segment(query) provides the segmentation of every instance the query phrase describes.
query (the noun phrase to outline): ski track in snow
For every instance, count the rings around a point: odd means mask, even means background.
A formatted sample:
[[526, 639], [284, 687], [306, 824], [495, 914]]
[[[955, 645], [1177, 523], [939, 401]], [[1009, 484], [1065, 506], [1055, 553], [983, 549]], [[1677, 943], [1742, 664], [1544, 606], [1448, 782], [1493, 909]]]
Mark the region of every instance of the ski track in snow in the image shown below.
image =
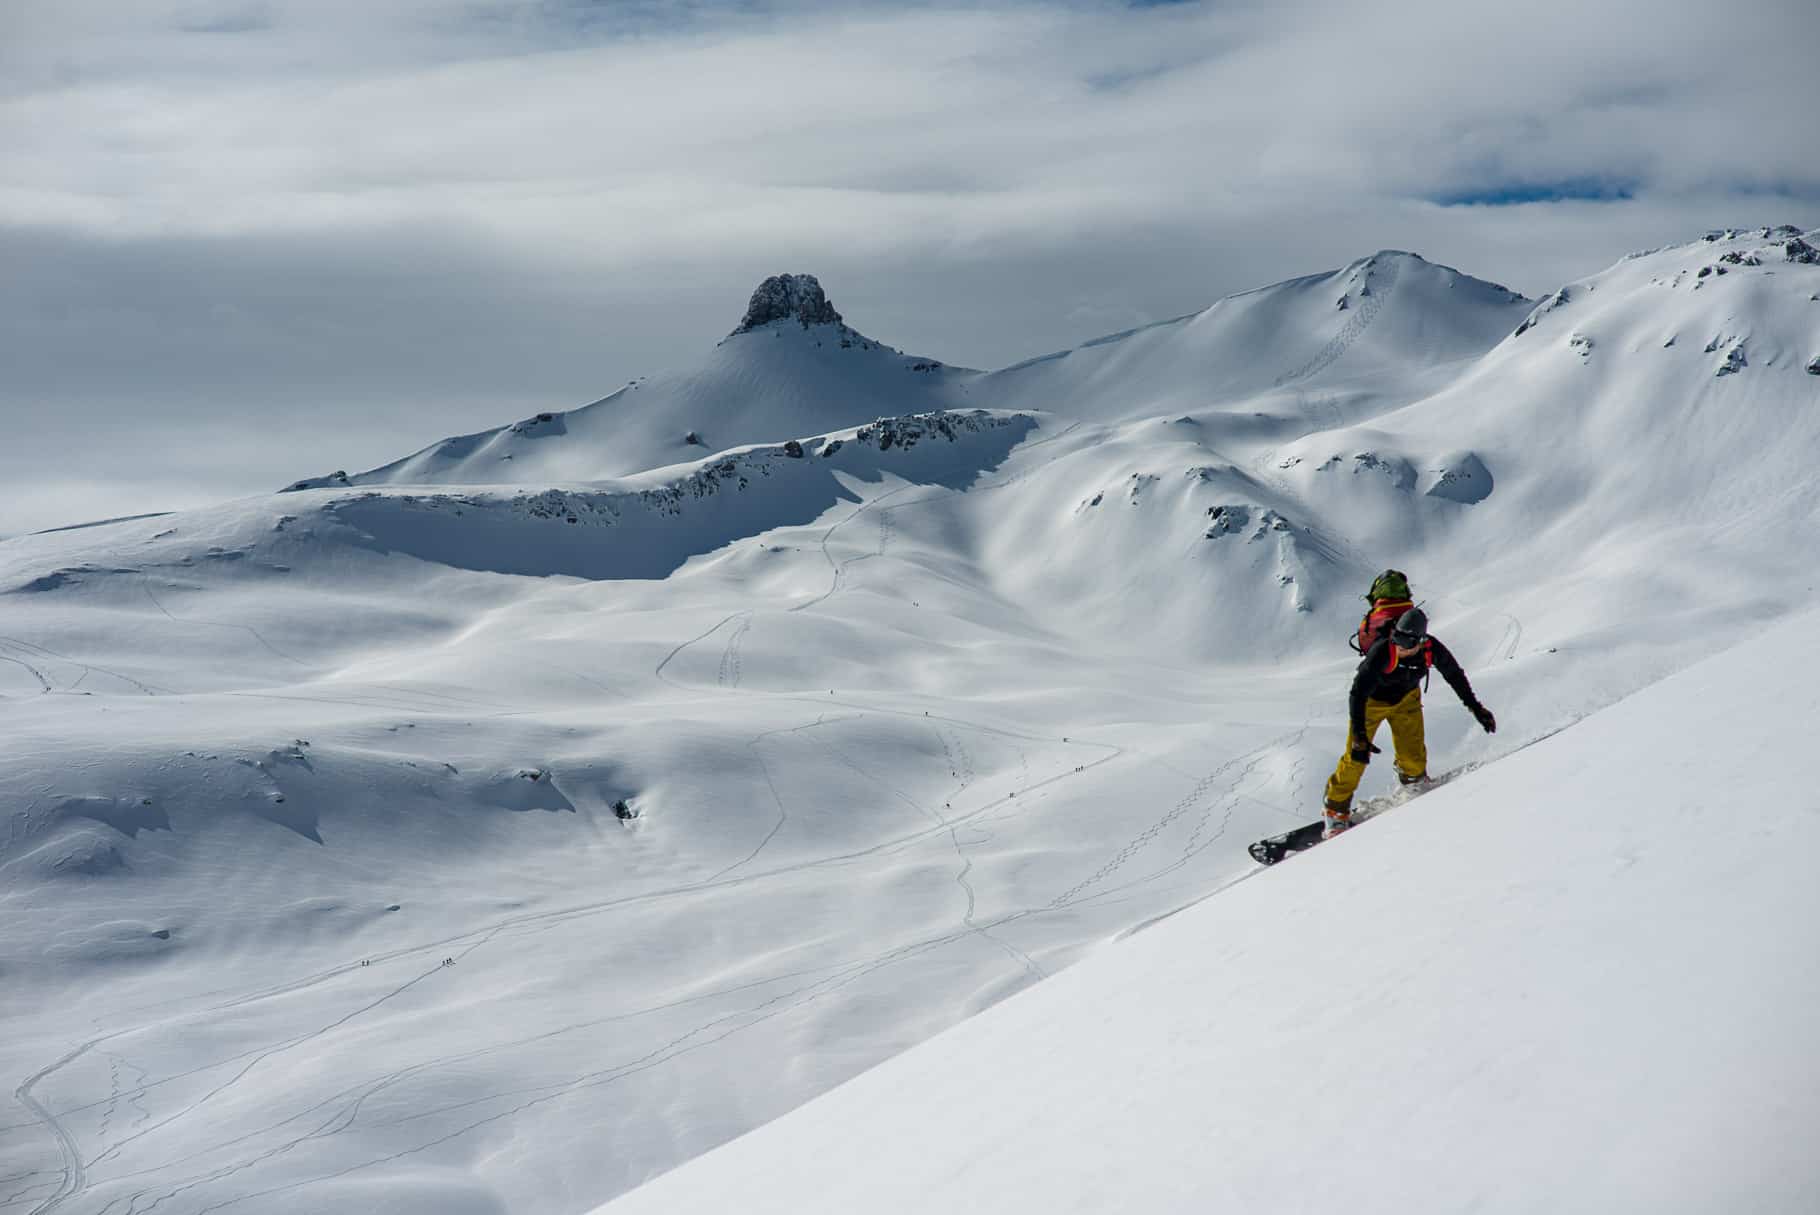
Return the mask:
[[824, 716], [819, 716], [813, 723], [764, 732], [748, 741], [747, 745], [759, 767], [765, 784], [778, 813], [778, 818], [750, 854], [716, 873], [709, 879], [710, 883], [724, 879], [756, 859], [787, 824], [789, 817], [787, 805], [777, 789], [770, 766], [764, 759], [761, 744], [767, 739], [816, 729], [828, 723]]
[[[1159, 870], [1135, 881], [1094, 896], [1101, 899], [1146, 884], [1182, 868], [1197, 854], [1222, 837], [1239, 800], [1237, 790], [1266, 759], [1281, 750], [1294, 749], [1306, 734], [1306, 727], [1272, 739], [1251, 751], [1230, 758], [1198, 781], [1170, 810], [1124, 845], [1096, 871], [1055, 897], [1048, 906], [1058, 910], [1081, 902], [1083, 894], [1116, 873], [1217, 788], [1225, 787], [1224, 796], [1205, 810], [1182, 848], [1181, 855]], [[1201, 837], [1214, 813], [1222, 811], [1219, 827], [1205, 841]]]
[[837, 562], [828, 548], [835, 534], [862, 514], [911, 489], [922, 489], [927, 487], [911, 483], [907, 483], [863, 503], [848, 515], [827, 529], [820, 542], [820, 549], [832, 572], [831, 584], [827, 590], [814, 598], [786, 609], [790, 612], [802, 612], [826, 602], [844, 587], [847, 569], [853, 564], [882, 555], [883, 543], [882, 529], [880, 549]]
[[[236, 1073], [178, 1111], [134, 1133], [121, 1138], [87, 1163], [92, 1166], [115, 1157], [128, 1145], [198, 1111], [205, 1105], [237, 1085], [262, 1062], [325, 1036], [359, 1016], [376, 1008], [449, 969], [444, 963], [439, 962], [377, 998], [312, 1031], [276, 1043], [255, 1053]], [[458, 961], [488, 942], [496, 934], [495, 930], [470, 943], [455, 956]]]
[[[1375, 258], [1366, 268], [1365, 279], [1370, 292], [1352, 312], [1337, 334], [1307, 363], [1278, 377], [1274, 384], [1278, 387], [1313, 376], [1338, 360], [1363, 335], [1394, 290], [1400, 274], [1400, 259], [1390, 257], [1381, 268]], [[1382, 268], [1384, 274], [1374, 283], [1373, 272]]]
[[12, 663], [23, 668], [33, 676], [41, 686], [41, 694], [48, 693], [53, 690], [50, 682], [40, 670], [28, 662], [10, 655], [0, 654], [0, 661]]
[[748, 611], [740, 616], [739, 623], [732, 633], [723, 652], [716, 682], [723, 688], [734, 689], [739, 688], [742, 676], [741, 665], [741, 646], [746, 634], [751, 629], [752, 613]]
[[266, 649], [281, 659], [307, 668], [309, 664], [280, 649], [267, 640], [258, 630], [249, 625], [235, 623], [212, 621], [186, 617], [182, 618], [173, 615], [152, 592], [148, 577], [142, 576], [140, 584], [146, 597], [161, 614], [174, 623], [214, 628], [234, 629], [248, 633]]
[[[176, 1160], [124, 1175], [116, 1180], [163, 1171], [173, 1163], [184, 1163], [271, 1133], [316, 1114], [332, 1105], [336, 1106], [325, 1119], [299, 1134], [247, 1159], [199, 1176], [169, 1192], [158, 1202], [199, 1185], [221, 1179], [285, 1153], [302, 1144], [336, 1135], [353, 1127], [367, 1101], [387, 1089], [426, 1072], [567, 1035], [585, 1029], [630, 1020], [773, 985], [817, 973], [804, 971], [777, 975], [649, 1007], [612, 1014], [459, 1053], [430, 1059], [359, 1083], [281, 1121]], [[491, 1096], [368, 1125], [392, 1126], [490, 1101]], [[150, 1190], [142, 1190], [128, 1198], [129, 1210], [142, 1211], [135, 1203]], [[399, 1153], [356, 1166], [363, 1169], [408, 1153]], [[464, 1131], [496, 1119], [485, 1119], [465, 1127]], [[315, 1178], [297, 1184], [310, 1184], [326, 1178]], [[232, 1201], [242, 1201], [259, 1195], [248, 1195]], [[417, 1151], [434, 1144], [425, 1144], [410, 1150]], [[120, 1199], [102, 1210], [110, 1210]]]
[[86, 1053], [105, 1038], [98, 1038], [84, 1042], [59, 1059], [28, 1078], [15, 1090], [15, 1098], [45, 1126], [57, 1144], [62, 1157], [62, 1179], [55, 1193], [32, 1210], [34, 1215], [46, 1215], [83, 1190], [87, 1183], [86, 1163], [74, 1137], [50, 1109], [37, 1100], [32, 1090], [44, 1080]]
[[[410, 1147], [319, 1176], [239, 1196], [199, 1208], [206, 1213], [388, 1163], [450, 1141], [466, 1133], [537, 1106], [606, 1085], [665, 1063], [681, 1054], [704, 1048], [812, 1001], [822, 999], [890, 965], [906, 961], [976, 934], [988, 938], [1029, 967], [1034, 978], [1043, 975], [1039, 967], [1019, 951], [991, 935], [993, 929], [1035, 913], [1023, 911], [886, 950], [867, 958], [826, 968], [830, 973], [749, 1006], [730, 1011], [699, 1024], [629, 1062], [585, 1073], [570, 1080], [505, 1090], [482, 1097], [424, 1110], [373, 1125], [394, 1126], [495, 1102], [503, 1098], [527, 1098], [505, 1109], [486, 1114]], [[126, 1215], [145, 1215], [179, 1194], [262, 1163], [305, 1142], [340, 1133], [353, 1127], [361, 1106], [371, 1095], [409, 1076], [453, 1062], [491, 1054], [581, 1028], [572, 1025], [522, 1040], [434, 1060], [367, 1083], [348, 1105], [303, 1134], [245, 1160], [174, 1186], [143, 1208], [137, 1202], [152, 1191], [144, 1189], [127, 1198]], [[741, 987], [763, 987], [816, 973], [812, 971], [771, 977]], [[647, 1014], [650, 1009], [600, 1019], [585, 1026]], [[118, 1205], [118, 1198], [101, 1211], [107, 1215]], [[321, 1031], [343, 1024], [364, 1008]], [[303, 1113], [313, 1113], [328, 1102], [323, 1102]]]
[[151, 685], [115, 670], [73, 658], [42, 646], [13, 637], [0, 636], [0, 645], [5, 645], [37, 657], [47, 657], [79, 667], [83, 672], [82, 676], [68, 686], [64, 691], [72, 691], [94, 673], [98, 673], [126, 684], [148, 696], [171, 691]]
[[1504, 613], [1511, 622], [1506, 634], [1507, 644], [1501, 643], [1499, 648], [1503, 650], [1503, 657], [1506, 661], [1514, 659], [1521, 640], [1523, 629], [1521, 623], [1515, 616], [1508, 613]]
[[628, 1063], [588, 1072], [568, 1081], [500, 1091], [483, 1098], [419, 1112], [397, 1121], [402, 1123], [504, 1098], [527, 1098], [506, 1109], [480, 1117], [416, 1145], [322, 1175], [228, 1199], [199, 1208], [196, 1215], [201, 1215], [386, 1164], [443, 1144], [479, 1128], [515, 1116], [531, 1108], [601, 1087], [664, 1064], [681, 1054], [714, 1045], [731, 1036], [851, 985], [888, 965], [913, 958], [955, 942], [968, 934], [952, 933], [897, 948], [839, 970], [832, 976], [787, 992], [752, 1007], [736, 1010], [693, 1028]]

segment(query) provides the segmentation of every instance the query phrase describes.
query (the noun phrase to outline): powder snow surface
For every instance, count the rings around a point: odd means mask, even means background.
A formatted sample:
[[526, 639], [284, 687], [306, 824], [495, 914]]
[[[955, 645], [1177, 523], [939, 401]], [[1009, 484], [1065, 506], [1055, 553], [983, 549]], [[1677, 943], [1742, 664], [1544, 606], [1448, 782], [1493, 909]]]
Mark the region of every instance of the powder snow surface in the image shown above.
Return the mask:
[[[1220, 301], [1203, 312], [991, 373], [901, 354], [834, 321], [770, 320], [595, 404], [439, 442], [394, 464], [204, 510], [126, 518], [0, 541], [0, 1026], [0, 1213], [587, 1212], [683, 1165], [640, 1202], [889, 1210], [924, 1193], [954, 1209], [1354, 1209], [1813, 1209], [1814, 1046], [1795, 1032], [1813, 1010], [1814, 784], [1794, 779], [1813, 714], [1814, 553], [1820, 550], [1820, 267], [1789, 253], [1794, 234], [1749, 228], [1630, 259], [1537, 302], [1401, 252]], [[1384, 566], [1400, 567], [1501, 725], [1485, 736], [1439, 680], [1426, 695], [1431, 769], [1461, 776], [1338, 842], [1259, 875], [1244, 844], [1311, 819], [1342, 742], [1360, 593]], [[691, 1168], [688, 1162], [833, 1090], [831, 1099]], [[772, 1143], [789, 1176], [755, 1165], [749, 1143]], [[1360, 797], [1393, 788], [1380, 761]]]

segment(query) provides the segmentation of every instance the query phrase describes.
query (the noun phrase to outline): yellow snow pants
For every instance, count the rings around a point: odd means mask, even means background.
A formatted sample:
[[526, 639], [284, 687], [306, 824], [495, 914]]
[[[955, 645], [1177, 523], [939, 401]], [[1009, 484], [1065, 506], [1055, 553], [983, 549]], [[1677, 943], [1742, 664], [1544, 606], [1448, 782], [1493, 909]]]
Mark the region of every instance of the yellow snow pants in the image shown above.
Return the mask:
[[[1427, 765], [1423, 714], [1420, 688], [1416, 688], [1394, 705], [1367, 698], [1365, 706], [1365, 739], [1370, 742], [1382, 722], [1389, 721], [1394, 745], [1394, 767], [1405, 776], [1413, 777], [1425, 774]], [[1348, 744], [1325, 788], [1325, 796], [1329, 805], [1342, 806], [1348, 804], [1365, 772], [1366, 765], [1352, 759], [1350, 752], [1355, 742], [1349, 736]]]

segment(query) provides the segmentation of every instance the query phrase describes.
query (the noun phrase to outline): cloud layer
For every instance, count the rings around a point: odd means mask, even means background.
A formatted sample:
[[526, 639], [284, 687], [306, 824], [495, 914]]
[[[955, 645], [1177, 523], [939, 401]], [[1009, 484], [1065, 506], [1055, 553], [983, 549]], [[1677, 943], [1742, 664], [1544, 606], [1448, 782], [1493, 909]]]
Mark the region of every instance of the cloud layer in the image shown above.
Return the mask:
[[[782, 269], [818, 272], [849, 321], [878, 338], [961, 363], [996, 366], [1386, 247], [1405, 247], [1534, 294], [1640, 248], [1727, 223], [1814, 222], [1820, 202], [1819, 90], [1793, 0], [1710, 7], [1674, 2], [1186, 4], [1135, 9], [1095, 3], [933, 5], [328, 2], [46, 3], [20, 9], [0, 55], [0, 323], [9, 373], [0, 409], [17, 443], [0, 456], [0, 531], [179, 503], [166, 488], [132, 489], [146, 439], [182, 443], [198, 457], [186, 502], [368, 460], [537, 407], [572, 405], [697, 351], [732, 327], [755, 280]], [[297, 441], [265, 457], [206, 472], [221, 426], [292, 429]], [[30, 486], [75, 441], [95, 454], [63, 498]]]

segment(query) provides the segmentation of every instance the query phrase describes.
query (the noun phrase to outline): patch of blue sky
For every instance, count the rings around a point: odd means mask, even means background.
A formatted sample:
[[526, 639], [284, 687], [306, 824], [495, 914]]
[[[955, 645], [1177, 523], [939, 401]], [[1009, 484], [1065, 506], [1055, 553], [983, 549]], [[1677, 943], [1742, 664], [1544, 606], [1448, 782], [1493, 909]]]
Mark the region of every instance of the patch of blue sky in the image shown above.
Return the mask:
[[1574, 201], [1617, 202], [1633, 200], [1638, 185], [1635, 181], [1586, 178], [1571, 178], [1551, 181], [1493, 182], [1478, 186], [1465, 187], [1430, 195], [1430, 200], [1442, 206], [1478, 206], [1491, 207]]

